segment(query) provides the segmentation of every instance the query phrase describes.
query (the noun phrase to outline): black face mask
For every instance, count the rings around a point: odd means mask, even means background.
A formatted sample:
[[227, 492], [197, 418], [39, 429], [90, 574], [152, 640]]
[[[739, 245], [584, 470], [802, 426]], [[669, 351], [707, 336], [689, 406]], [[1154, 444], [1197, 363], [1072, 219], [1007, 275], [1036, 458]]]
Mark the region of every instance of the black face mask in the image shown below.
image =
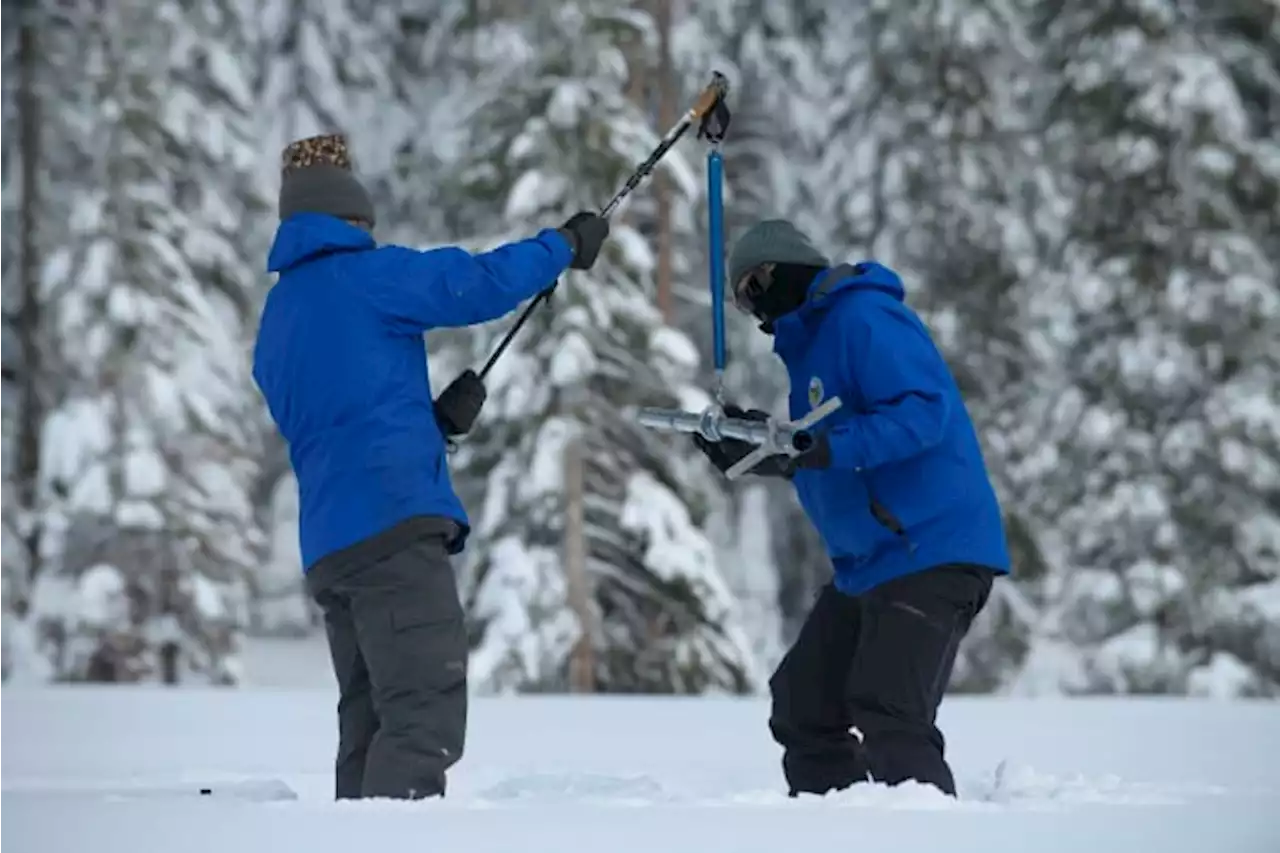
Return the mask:
[[779, 263], [775, 264], [765, 264], [750, 271], [734, 284], [732, 296], [735, 306], [759, 320], [761, 331], [772, 334], [775, 321], [797, 309], [805, 302], [810, 284], [824, 268], [810, 265]]

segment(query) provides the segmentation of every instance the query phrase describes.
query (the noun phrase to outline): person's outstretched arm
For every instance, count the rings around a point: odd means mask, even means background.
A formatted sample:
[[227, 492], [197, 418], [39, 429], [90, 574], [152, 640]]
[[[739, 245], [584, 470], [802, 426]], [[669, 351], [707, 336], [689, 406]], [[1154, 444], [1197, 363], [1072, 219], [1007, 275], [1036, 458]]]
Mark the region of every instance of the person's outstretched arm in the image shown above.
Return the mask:
[[551, 286], [573, 259], [572, 247], [566, 237], [553, 229], [546, 229], [533, 238], [506, 244], [487, 252], [474, 254], [455, 246], [422, 251], [396, 246], [380, 248], [378, 270], [364, 286], [375, 307], [389, 319], [417, 334], [432, 328], [469, 326], [496, 319], [515, 309], [520, 303]]
[[385, 247], [377, 251], [378, 263], [364, 286], [374, 306], [391, 320], [418, 334], [432, 328], [468, 326], [494, 320], [514, 310], [519, 304], [553, 285], [567, 268], [587, 268], [593, 262], [608, 229], [606, 221], [588, 213], [585, 227], [580, 214], [560, 229], [545, 229], [533, 237], [474, 254], [456, 246], [420, 251], [402, 247]]

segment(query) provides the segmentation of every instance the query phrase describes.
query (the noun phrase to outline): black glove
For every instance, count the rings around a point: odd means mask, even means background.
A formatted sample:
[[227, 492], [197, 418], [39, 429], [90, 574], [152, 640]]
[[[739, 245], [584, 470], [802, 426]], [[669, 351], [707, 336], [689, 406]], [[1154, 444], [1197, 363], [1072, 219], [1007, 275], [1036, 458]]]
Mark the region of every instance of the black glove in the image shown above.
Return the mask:
[[466, 434], [470, 430], [479, 414], [487, 396], [484, 384], [474, 370], [467, 369], [448, 385], [441, 393], [434, 403], [435, 416], [443, 434], [448, 437]]
[[[698, 434], [694, 434], [693, 439], [695, 444], [702, 453], [707, 456], [714, 466], [723, 473], [757, 448], [757, 445], [738, 439], [727, 438], [717, 442], [711, 442]], [[790, 478], [794, 472], [794, 466], [791, 460], [784, 455], [776, 455], [762, 460], [747, 472], [759, 476], [769, 476]], [[730, 417], [758, 421], [768, 421], [769, 414], [761, 410], [744, 410], [730, 403], [724, 407], [724, 414]]]
[[570, 242], [574, 252], [574, 258], [570, 265], [572, 269], [589, 270], [595, 262], [604, 241], [609, 235], [609, 221], [598, 214], [583, 210], [572, 217], [558, 230]]
[[825, 469], [831, 466], [831, 449], [828, 435], [824, 432], [813, 436], [813, 444], [801, 454], [790, 460], [793, 469]]

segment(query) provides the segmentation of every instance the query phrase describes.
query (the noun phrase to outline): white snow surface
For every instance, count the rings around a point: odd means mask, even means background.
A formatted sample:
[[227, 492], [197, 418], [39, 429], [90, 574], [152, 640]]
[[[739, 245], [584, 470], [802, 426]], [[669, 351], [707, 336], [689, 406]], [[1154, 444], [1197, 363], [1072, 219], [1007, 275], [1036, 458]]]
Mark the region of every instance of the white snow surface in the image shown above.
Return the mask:
[[831, 847], [899, 853], [1066, 853], [1124, 851], [1263, 853], [1280, 849], [1280, 716], [1274, 703], [1147, 699], [1091, 700], [947, 699], [941, 715], [962, 794], [956, 801], [920, 786], [865, 786], [831, 797], [788, 800], [782, 792], [777, 749], [768, 738], [766, 702], [726, 698], [514, 697], [473, 699], [468, 747], [444, 800], [413, 803], [378, 801], [335, 803], [330, 800], [335, 698], [331, 689], [10, 688], [3, 691], [3, 847], [11, 853], [168, 853], [308, 851], [401, 850], [531, 853], [581, 850], [763, 853]]

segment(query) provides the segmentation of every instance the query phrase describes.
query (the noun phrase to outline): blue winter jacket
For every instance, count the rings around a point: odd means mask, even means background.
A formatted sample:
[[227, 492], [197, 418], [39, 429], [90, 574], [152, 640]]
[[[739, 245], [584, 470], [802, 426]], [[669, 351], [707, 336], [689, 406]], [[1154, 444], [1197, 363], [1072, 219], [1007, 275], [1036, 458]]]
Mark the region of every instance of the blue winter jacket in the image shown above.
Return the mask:
[[841, 398], [842, 406], [816, 429], [829, 435], [832, 461], [828, 469], [798, 471], [793, 480], [801, 504], [823, 538], [834, 567], [836, 588], [855, 595], [896, 577], [947, 563], [975, 564], [1008, 574], [1010, 563], [1001, 513], [974, 429], [952, 375], [920, 319], [905, 305], [902, 281], [893, 271], [876, 263], [834, 267], [816, 277], [801, 308], [775, 322], [775, 351], [786, 364], [790, 378], [790, 416], [797, 419], [833, 395]]
[[463, 530], [451, 545], [453, 554], [462, 550], [470, 525], [449, 478], [443, 437], [434, 417], [423, 336], [431, 328], [467, 326], [498, 318], [551, 284], [573, 259], [569, 242], [554, 230], [477, 255], [456, 247], [422, 251], [396, 246], [378, 247], [368, 232], [328, 215], [303, 213], [281, 222], [268, 258], [268, 270], [280, 275], [266, 299], [254, 352], [253, 376], [287, 445], [299, 488], [301, 552], [304, 572], [327, 555], [379, 533], [414, 515], [440, 516], [455, 520]]

